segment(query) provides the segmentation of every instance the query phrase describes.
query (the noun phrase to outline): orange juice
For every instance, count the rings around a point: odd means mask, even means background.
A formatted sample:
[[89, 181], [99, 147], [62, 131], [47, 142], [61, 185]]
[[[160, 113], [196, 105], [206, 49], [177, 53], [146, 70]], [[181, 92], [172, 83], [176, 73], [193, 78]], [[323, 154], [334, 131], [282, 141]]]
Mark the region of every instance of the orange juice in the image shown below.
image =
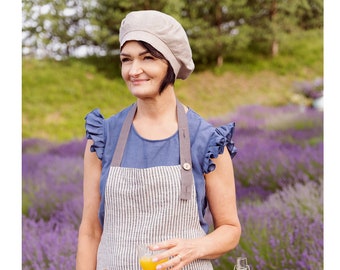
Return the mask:
[[155, 262], [153, 262], [151, 257], [149, 256], [144, 256], [140, 258], [140, 264], [143, 270], [156, 270], [156, 267], [157, 265], [167, 261], [167, 259], [165, 259]]

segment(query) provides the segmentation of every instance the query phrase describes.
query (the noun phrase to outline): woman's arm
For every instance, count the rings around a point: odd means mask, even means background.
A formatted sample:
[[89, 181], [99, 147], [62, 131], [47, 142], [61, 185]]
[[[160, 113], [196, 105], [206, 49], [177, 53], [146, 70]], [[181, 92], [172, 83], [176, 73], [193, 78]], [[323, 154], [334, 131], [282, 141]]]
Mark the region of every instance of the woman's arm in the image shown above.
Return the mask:
[[98, 216], [98, 212], [100, 204], [100, 180], [102, 165], [95, 152], [90, 152], [90, 147], [93, 143], [93, 140], [88, 140], [86, 146], [84, 156], [84, 178], [83, 193], [84, 201], [82, 218], [79, 230], [77, 255], [76, 264], [76, 270], [96, 270], [96, 261], [97, 251], [101, 236], [102, 230]]
[[235, 184], [233, 167], [231, 158], [227, 149], [225, 148], [224, 153], [212, 161], [216, 164], [215, 170], [205, 176], [206, 180], [206, 192], [210, 211], [212, 215], [214, 224], [214, 231], [207, 235], [204, 240], [204, 244], [201, 256], [201, 258], [212, 259], [216, 258], [233, 249], [237, 246], [241, 235], [241, 227], [238, 216], [237, 211]]
[[236, 247], [239, 241], [241, 234], [241, 227], [237, 212], [235, 184], [233, 167], [230, 155], [226, 147], [224, 153], [220, 155], [216, 159], [212, 159], [216, 166], [215, 170], [205, 175], [206, 183], [206, 193], [214, 224], [214, 231], [201, 238], [195, 239], [173, 239], [163, 242], [151, 247], [153, 249], [169, 249], [157, 258], [162, 259], [165, 257], [170, 257], [175, 256], [167, 263], [163, 263], [159, 269], [165, 269], [170, 266], [175, 270], [182, 269], [184, 266], [197, 259], [213, 259], [217, 258]]

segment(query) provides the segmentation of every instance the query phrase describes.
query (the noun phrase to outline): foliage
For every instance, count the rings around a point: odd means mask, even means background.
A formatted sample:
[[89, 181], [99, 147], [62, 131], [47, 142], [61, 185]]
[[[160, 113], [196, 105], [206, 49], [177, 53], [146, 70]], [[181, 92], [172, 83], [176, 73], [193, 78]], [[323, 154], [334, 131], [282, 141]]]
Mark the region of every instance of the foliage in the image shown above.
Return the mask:
[[236, 50], [241, 50], [247, 47], [250, 41], [248, 33], [252, 31], [250, 26], [245, 23], [245, 18], [251, 9], [246, 5], [246, 0], [238, 1], [223, 0], [221, 1], [199, 1], [185, 0], [181, 15], [181, 21], [188, 34], [192, 49], [195, 63], [202, 65], [214, 65], [221, 66], [225, 57], [232, 54]]
[[298, 19], [298, 25], [302, 28], [307, 30], [308, 29], [322, 28], [323, 26], [323, 0], [306, 0], [302, 1], [299, 1], [299, 3], [298, 7], [295, 12], [295, 14]]
[[103, 50], [105, 54], [114, 55], [119, 47], [119, 42], [118, 37], [120, 24], [122, 20], [129, 11], [137, 10], [152, 9], [159, 10], [163, 10], [166, 3], [166, 0], [151, 0], [147, 1], [141, 0], [130, 1], [110, 0], [101, 0], [96, 4], [92, 10], [91, 19], [92, 24], [95, 30], [92, 37], [94, 45], [98, 46]]
[[[239, 151], [234, 159], [239, 215], [243, 230], [240, 243], [236, 249], [215, 261], [216, 269], [232, 269], [238, 256], [248, 257], [248, 262], [255, 270], [270, 269], [304, 269], [317, 270], [322, 269], [323, 253], [323, 202], [322, 191], [323, 163], [322, 112], [309, 109], [303, 110], [298, 106], [290, 106], [277, 108], [256, 106], [242, 108], [224, 117], [210, 119], [211, 123], [218, 125], [236, 120], [236, 131], [233, 139]], [[22, 239], [22, 264], [24, 270], [55, 269], [75, 269], [75, 257], [77, 245], [77, 232], [80, 222], [82, 207], [82, 155], [85, 145], [85, 140], [74, 140], [59, 144], [44, 140], [34, 139], [25, 139], [22, 146], [23, 158], [22, 175], [23, 197], [28, 199], [23, 201]], [[266, 169], [258, 169], [263, 165]]]
[[91, 29], [89, 22], [88, 14], [90, 11], [90, 1], [76, 0], [63, 0], [59, 1], [39, 0], [30, 1], [24, 0], [22, 5], [23, 11], [23, 41], [24, 49], [23, 53], [27, 55], [37, 55], [41, 57], [53, 57], [59, 59], [64, 56], [69, 56], [73, 54], [76, 48], [82, 45], [89, 44]]
[[[94, 108], [99, 107], [104, 115], [108, 116], [117, 112], [134, 101], [120, 76], [120, 65], [117, 57], [93, 57], [79, 59], [71, 58], [62, 61], [48, 60], [23, 59], [22, 78], [22, 137], [27, 138], [47, 138], [56, 141], [70, 140], [84, 137], [84, 116]], [[179, 98], [190, 106], [204, 117], [211, 117], [224, 114], [234, 110], [238, 107], [249, 104], [282, 105], [289, 103], [298, 104], [307, 104], [308, 100], [300, 93], [295, 92], [295, 85], [302, 82], [309, 82], [318, 77], [323, 77], [323, 46], [319, 31], [307, 31], [297, 36], [292, 36], [293, 39], [285, 41], [282, 46], [282, 54], [274, 59], [256, 56], [249, 51], [245, 51], [239, 55], [235, 53], [224, 65], [211, 71], [201, 71], [199, 65], [191, 77], [184, 81], [178, 80], [175, 85], [176, 92]]]
[[279, 45], [281, 41], [287, 33], [296, 31], [297, 21], [298, 18], [295, 15], [295, 11], [298, 6], [298, 2], [293, 0], [283, 1], [272, 0], [258, 1], [250, 0], [246, 3], [252, 7], [252, 11], [250, 15], [246, 20], [253, 28], [252, 36], [251, 40], [253, 40], [250, 49], [275, 56], [279, 53]]
[[254, 0], [242, 0], [237, 1], [227, 0], [202, 0], [198, 1], [186, 0], [157, 1], [153, 0], [124, 1], [112, 0], [93, 1], [65, 0], [50, 2], [46, 0], [25, 1], [23, 3], [23, 16], [24, 20], [23, 29], [25, 38], [23, 40], [24, 54], [31, 53], [38, 55], [61, 58], [68, 55], [76, 56], [80, 47], [86, 50], [87, 55], [115, 55], [119, 49], [118, 35], [121, 21], [129, 11], [136, 10], [152, 9], [166, 12], [178, 19], [183, 25], [186, 30], [193, 49], [194, 60], [201, 65], [222, 65], [225, 58], [235, 52], [251, 48], [255, 53], [276, 55], [279, 51], [279, 45], [288, 34], [308, 29], [321, 29], [323, 25], [323, 4], [322, 0], [286, 1], [268, 0], [264, 1]]
[[323, 268], [323, 211], [322, 206], [323, 199], [321, 186], [313, 182], [309, 182], [303, 185], [299, 183], [286, 187], [281, 191], [270, 195], [266, 201], [257, 204], [245, 203], [239, 207], [239, 213], [243, 229], [242, 237], [238, 247], [220, 260], [216, 269], [231, 269], [235, 258], [243, 256], [248, 258], [248, 262], [255, 270], [268, 269], [302, 269], [317, 270]]

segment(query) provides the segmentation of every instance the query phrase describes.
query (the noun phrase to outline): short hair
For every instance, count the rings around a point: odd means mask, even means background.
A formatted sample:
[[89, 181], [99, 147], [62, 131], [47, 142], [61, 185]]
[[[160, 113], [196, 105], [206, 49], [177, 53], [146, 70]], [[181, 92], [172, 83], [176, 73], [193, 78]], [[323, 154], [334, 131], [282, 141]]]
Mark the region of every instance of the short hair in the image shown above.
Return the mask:
[[142, 46], [153, 56], [159, 59], [161, 59], [166, 60], [166, 61], [168, 65], [167, 72], [160, 86], [159, 93], [160, 95], [168, 85], [174, 85], [176, 77], [173, 69], [171, 65], [168, 60], [164, 57], [164, 55], [147, 42], [142, 41], [138, 41], [138, 43]]

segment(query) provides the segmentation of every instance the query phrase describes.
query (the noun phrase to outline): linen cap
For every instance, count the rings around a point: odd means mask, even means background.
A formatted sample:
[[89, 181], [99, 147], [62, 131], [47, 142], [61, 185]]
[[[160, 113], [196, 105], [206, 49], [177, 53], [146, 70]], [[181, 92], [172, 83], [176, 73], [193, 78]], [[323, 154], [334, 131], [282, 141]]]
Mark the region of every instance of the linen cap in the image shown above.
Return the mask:
[[170, 16], [161, 12], [153, 10], [142, 10], [140, 11], [135, 11], [128, 13], [121, 23], [119, 35], [120, 49], [128, 41], [134, 40], [147, 42], [164, 55], [171, 65], [177, 78], [182, 79], [186, 79], [192, 72], [195, 66], [192, 57], [192, 53], [188, 38], [185, 31], [182, 26], [177, 20]]

